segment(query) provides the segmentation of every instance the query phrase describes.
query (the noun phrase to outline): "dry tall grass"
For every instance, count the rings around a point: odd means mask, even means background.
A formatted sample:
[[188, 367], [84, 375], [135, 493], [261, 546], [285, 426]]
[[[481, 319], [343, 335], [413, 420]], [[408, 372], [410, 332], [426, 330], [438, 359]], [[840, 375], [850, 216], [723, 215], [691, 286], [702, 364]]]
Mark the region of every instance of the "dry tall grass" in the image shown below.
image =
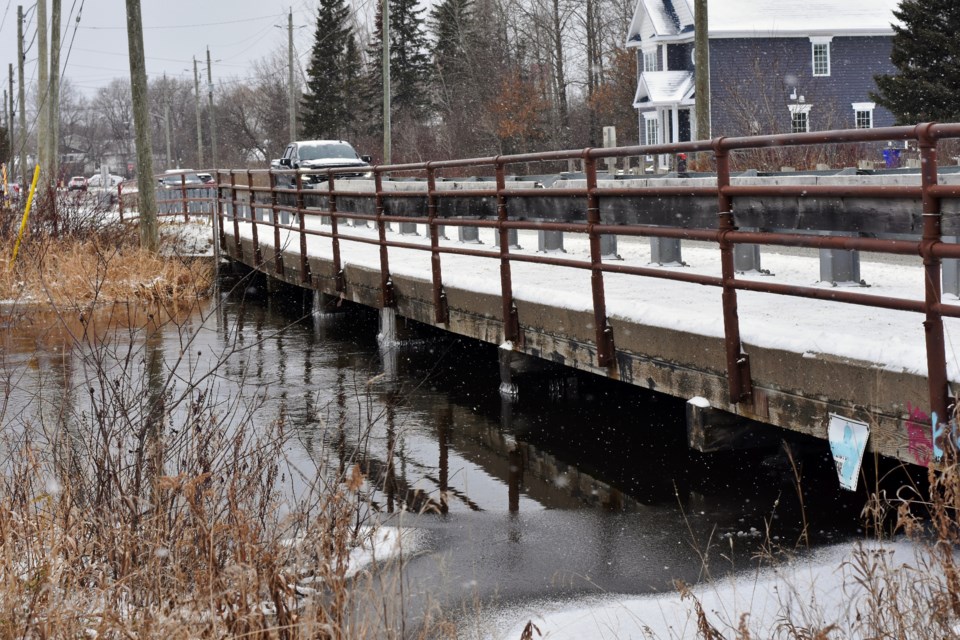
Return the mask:
[[[195, 324], [179, 321], [184, 313], [217, 313], [199, 301], [210, 293], [213, 274], [209, 264], [139, 252], [135, 230], [114, 224], [89, 232], [61, 235], [41, 231], [30, 235], [12, 269], [7, 267], [12, 241], [8, 234], [3, 241], [0, 299], [14, 300], [2, 310], [6, 326], [37, 321], [26, 301], [41, 301], [56, 309], [37, 332], [36, 353], [20, 359], [12, 349], [0, 353], [0, 638], [385, 638], [445, 634], [443, 622], [407, 626], [400, 572], [387, 557], [358, 571], [354, 554], [365, 545], [376, 556], [370, 540], [385, 529], [371, 519], [367, 497], [374, 483], [355, 465], [327, 465], [322, 454], [313, 463], [291, 462], [288, 427], [282, 414], [264, 422], [256, 397], [224, 397], [220, 380], [232, 352], [197, 354]], [[52, 372], [42, 335], [56, 334], [58, 368]], [[170, 339], [179, 349], [163, 349]]]
[[25, 240], [15, 261], [10, 265], [14, 240], [10, 236], [0, 239], [0, 256], [0, 300], [15, 300], [23, 303], [48, 302], [60, 307], [84, 307], [98, 303], [121, 301], [138, 301], [144, 303], [179, 303], [208, 297], [213, 281], [213, 266], [209, 260], [184, 258], [153, 254], [140, 250], [135, 228], [118, 225], [107, 232], [87, 237], [56, 238], [49, 236], [30, 236]]

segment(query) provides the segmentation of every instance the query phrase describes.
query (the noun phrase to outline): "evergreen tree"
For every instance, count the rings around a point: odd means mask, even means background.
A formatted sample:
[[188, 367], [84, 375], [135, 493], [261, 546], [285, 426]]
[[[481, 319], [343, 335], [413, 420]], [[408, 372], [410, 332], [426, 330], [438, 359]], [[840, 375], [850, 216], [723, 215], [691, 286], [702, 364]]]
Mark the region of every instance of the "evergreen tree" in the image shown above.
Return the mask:
[[352, 27], [349, 21], [350, 15], [349, 9], [344, 0], [319, 0], [315, 37], [307, 73], [308, 77], [306, 90], [301, 102], [304, 135], [309, 138], [351, 138], [355, 122], [353, 107], [357, 101], [356, 92], [360, 66], [359, 55]]
[[[390, 0], [390, 63], [391, 85], [391, 112], [393, 121], [422, 123], [429, 115], [432, 106], [429, 93], [430, 65], [429, 50], [424, 27], [424, 9], [418, 7], [418, 0]], [[378, 3], [375, 17], [374, 32], [368, 52], [368, 61], [363, 102], [366, 108], [368, 125], [372, 132], [382, 130], [382, 6]]]
[[960, 39], [956, 38], [960, 30], [960, 3], [956, 0], [903, 0], [894, 14], [903, 25], [895, 25], [891, 58], [899, 73], [892, 75], [880, 75], [875, 78], [878, 92], [871, 94], [872, 99], [892, 112], [900, 124], [910, 124], [927, 121], [960, 121]]

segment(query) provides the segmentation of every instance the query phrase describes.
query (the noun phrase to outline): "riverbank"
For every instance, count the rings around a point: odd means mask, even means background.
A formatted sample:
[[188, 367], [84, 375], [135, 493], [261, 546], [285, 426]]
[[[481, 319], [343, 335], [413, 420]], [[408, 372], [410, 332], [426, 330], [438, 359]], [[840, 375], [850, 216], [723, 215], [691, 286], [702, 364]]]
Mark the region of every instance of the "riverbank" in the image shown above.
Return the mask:
[[16, 238], [11, 234], [0, 239], [0, 302], [8, 304], [48, 304], [60, 308], [88, 308], [92, 305], [120, 302], [156, 303], [177, 305], [207, 298], [211, 293], [215, 274], [214, 263], [202, 253], [209, 248], [209, 241], [202, 241], [202, 232], [179, 225], [161, 225], [161, 254], [153, 254], [140, 250], [138, 226], [114, 221], [90, 233], [63, 235], [59, 237], [31, 234], [24, 237], [15, 260], [11, 259]]

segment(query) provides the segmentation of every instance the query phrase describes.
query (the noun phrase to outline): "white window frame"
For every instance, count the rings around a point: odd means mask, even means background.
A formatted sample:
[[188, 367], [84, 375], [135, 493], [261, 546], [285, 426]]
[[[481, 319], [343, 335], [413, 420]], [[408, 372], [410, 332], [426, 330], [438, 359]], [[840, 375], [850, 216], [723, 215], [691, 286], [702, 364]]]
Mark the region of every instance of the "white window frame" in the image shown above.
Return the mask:
[[[788, 105], [791, 118], [790, 133], [803, 133], [811, 131], [809, 115], [812, 105], [806, 104]], [[798, 127], [798, 123], [804, 124], [802, 129]]]
[[[643, 112], [644, 123], [645, 143], [647, 145], [653, 145], [660, 144], [660, 127], [659, 114], [655, 111]], [[653, 139], [651, 142], [651, 132], [653, 135]]]
[[811, 69], [813, 77], [829, 77], [831, 74], [831, 44], [833, 36], [827, 37], [811, 37]]
[[[851, 104], [854, 114], [854, 128], [874, 128], [874, 110], [877, 105], [873, 102], [860, 102]], [[863, 121], [863, 126], [860, 125]]]
[[643, 72], [654, 72], [658, 70], [657, 65], [657, 48], [655, 47], [650, 49], [643, 49], [642, 54]]

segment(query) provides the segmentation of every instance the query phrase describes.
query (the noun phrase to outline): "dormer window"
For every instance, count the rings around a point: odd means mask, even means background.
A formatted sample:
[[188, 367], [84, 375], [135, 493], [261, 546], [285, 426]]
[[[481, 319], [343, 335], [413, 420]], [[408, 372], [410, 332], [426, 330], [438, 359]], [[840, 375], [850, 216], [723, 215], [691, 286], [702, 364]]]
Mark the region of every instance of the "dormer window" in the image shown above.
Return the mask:
[[810, 37], [812, 49], [812, 75], [816, 77], [819, 76], [831, 76], [831, 53], [830, 48], [833, 37]]
[[643, 72], [653, 72], [658, 70], [657, 59], [657, 48], [655, 47], [651, 49], [643, 49]]

